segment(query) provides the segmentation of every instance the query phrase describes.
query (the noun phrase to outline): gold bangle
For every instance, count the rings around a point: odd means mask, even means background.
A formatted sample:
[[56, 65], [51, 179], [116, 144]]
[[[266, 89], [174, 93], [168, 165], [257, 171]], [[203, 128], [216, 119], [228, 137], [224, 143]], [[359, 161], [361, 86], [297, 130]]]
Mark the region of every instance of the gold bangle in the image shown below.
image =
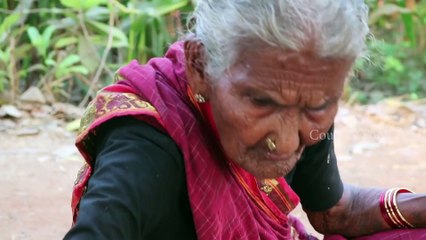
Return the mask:
[[385, 199], [385, 207], [388, 215], [391, 220], [394, 224], [396, 226], [399, 228], [404, 228], [404, 227], [403, 223], [400, 222], [394, 212], [392, 208], [392, 201], [391, 203], [392, 198], [391, 196], [393, 193], [395, 189], [390, 189], [386, 192]]
[[399, 217], [399, 219], [403, 222], [405, 227], [408, 228], [414, 228], [414, 225], [413, 225], [406, 220], [401, 213], [397, 205], [396, 196], [402, 191], [407, 193], [412, 193], [414, 192], [410, 190], [405, 188], [397, 188], [399, 189], [395, 189], [393, 193], [393, 200], [392, 198], [393, 205], [395, 208], [396, 213]]

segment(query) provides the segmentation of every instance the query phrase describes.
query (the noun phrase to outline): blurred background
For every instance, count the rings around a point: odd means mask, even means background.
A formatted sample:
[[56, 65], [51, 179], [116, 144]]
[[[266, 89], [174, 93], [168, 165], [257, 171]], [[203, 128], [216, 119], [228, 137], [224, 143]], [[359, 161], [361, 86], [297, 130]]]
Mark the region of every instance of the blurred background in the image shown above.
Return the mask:
[[[0, 0], [0, 239], [57, 239], [62, 237], [71, 224], [71, 215], [69, 203], [73, 181], [82, 161], [73, 144], [84, 108], [99, 89], [113, 82], [116, 69], [134, 59], [144, 62], [151, 57], [162, 56], [168, 46], [186, 32], [186, 26], [195, 2], [186, 0]], [[336, 150], [343, 179], [356, 185], [384, 187], [404, 186], [426, 193], [425, 169], [426, 108], [426, 0], [366, 0], [371, 10], [369, 23], [372, 34], [368, 41], [367, 57], [356, 63], [352, 78], [346, 90], [336, 122]]]

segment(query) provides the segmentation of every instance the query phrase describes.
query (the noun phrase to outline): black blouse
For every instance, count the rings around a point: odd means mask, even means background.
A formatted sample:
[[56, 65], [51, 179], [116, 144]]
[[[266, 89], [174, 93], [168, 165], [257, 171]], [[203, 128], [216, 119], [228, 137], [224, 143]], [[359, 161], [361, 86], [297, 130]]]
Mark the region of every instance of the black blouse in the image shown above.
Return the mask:
[[[186, 186], [184, 162], [181, 152], [171, 138], [148, 124], [129, 117], [121, 117], [110, 121], [99, 127], [96, 132], [96, 155], [93, 175], [89, 180], [87, 193], [83, 197], [80, 203], [79, 215], [75, 224], [65, 237], [66, 240], [75, 239], [83, 240], [88, 239], [142, 239], [151, 240], [182, 239], [196, 239], [195, 231]], [[319, 211], [328, 209], [337, 203], [343, 192], [343, 185], [340, 178], [334, 153], [332, 139], [326, 139], [311, 147], [307, 147], [296, 167], [285, 178], [301, 199], [303, 207], [312, 211]]]

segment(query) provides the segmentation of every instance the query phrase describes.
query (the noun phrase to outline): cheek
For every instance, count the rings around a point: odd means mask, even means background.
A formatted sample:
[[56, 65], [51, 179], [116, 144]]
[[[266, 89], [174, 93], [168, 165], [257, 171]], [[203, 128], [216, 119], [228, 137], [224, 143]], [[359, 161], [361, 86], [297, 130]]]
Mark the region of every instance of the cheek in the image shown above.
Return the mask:
[[259, 118], [254, 114], [252, 112], [241, 99], [230, 94], [218, 93], [211, 101], [212, 110], [216, 126], [219, 133], [221, 143], [225, 149], [229, 148], [227, 152], [234, 151], [241, 151], [241, 148], [250, 148], [257, 144], [260, 138], [262, 138], [263, 130], [267, 124], [261, 124], [261, 118]]
[[308, 116], [304, 115], [301, 126], [301, 138], [304, 144], [308, 146], [317, 143], [326, 137], [327, 132], [331, 127], [334, 121], [337, 111], [337, 105], [330, 107], [330, 109], [323, 113], [316, 116]]
[[221, 137], [221, 140], [228, 138], [234, 133], [238, 132], [240, 128], [245, 127], [248, 123], [247, 118], [245, 118], [243, 113], [239, 109], [241, 110], [240, 103], [236, 98], [229, 94], [223, 91], [217, 91], [218, 93], [213, 96], [210, 101], [211, 106], [214, 119], [218, 131]]

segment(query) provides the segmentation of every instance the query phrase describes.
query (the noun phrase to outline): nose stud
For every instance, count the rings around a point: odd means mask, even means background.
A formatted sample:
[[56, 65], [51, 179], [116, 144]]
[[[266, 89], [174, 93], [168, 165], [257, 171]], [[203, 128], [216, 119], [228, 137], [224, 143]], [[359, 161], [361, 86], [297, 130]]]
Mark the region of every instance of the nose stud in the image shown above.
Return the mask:
[[277, 148], [276, 144], [272, 139], [268, 137], [269, 138], [266, 138], [265, 142], [267, 147], [270, 152], [274, 152]]
[[205, 103], [206, 101], [205, 97], [202, 95], [197, 93], [197, 94], [194, 95], [195, 99], [198, 103]]

